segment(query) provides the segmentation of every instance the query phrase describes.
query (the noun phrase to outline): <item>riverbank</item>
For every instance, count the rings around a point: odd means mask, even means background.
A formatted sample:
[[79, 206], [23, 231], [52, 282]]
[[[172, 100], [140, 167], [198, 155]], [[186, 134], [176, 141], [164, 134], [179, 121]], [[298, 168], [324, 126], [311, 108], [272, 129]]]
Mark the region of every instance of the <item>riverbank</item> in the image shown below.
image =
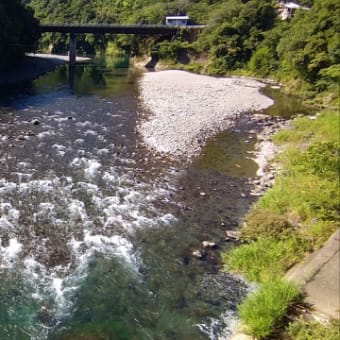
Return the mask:
[[156, 152], [176, 158], [190, 158], [198, 154], [207, 139], [221, 131], [232, 127], [235, 121], [245, 112], [252, 112], [264, 109], [273, 104], [273, 100], [258, 92], [265, 84], [251, 79], [243, 78], [220, 78], [194, 74], [182, 71], [169, 70], [157, 72], [146, 73], [140, 81], [140, 97], [144, 112], [151, 113], [146, 119], [141, 119], [138, 130], [148, 148]]
[[[339, 133], [337, 111], [323, 111], [314, 116], [300, 117], [291, 120], [288, 129], [281, 130], [271, 138], [276, 146], [280, 146], [284, 151], [275, 158], [281, 168], [272, 188], [263, 195], [248, 213], [240, 230], [240, 239], [244, 244], [222, 255], [228, 271], [232, 270], [241, 273], [250, 281], [258, 281], [260, 289], [254, 294], [249, 296], [240, 306], [241, 318], [247, 332], [259, 339], [272, 335], [274, 331], [289, 333], [288, 339], [301, 339], [295, 331], [311, 331], [314, 324], [306, 322], [315, 309], [331, 319], [339, 319], [339, 276], [338, 260], [339, 244], [335, 235], [326, 245], [327, 240], [338, 227], [338, 139]], [[260, 311], [253, 311], [254, 305], [260, 305], [264, 295], [271, 296], [275, 302], [279, 296], [284, 296], [291, 288], [285, 285], [278, 289], [274, 284], [288, 278], [296, 283], [305, 297], [304, 301], [293, 296], [279, 306], [268, 304], [260, 307]], [[308, 254], [323, 246], [323, 249], [314, 253], [308, 259], [284, 277], [286, 273], [294, 264], [301, 263]], [[319, 325], [315, 326], [319, 332], [334, 332], [337, 328], [336, 324], [328, 329]], [[281, 313], [275, 314], [279, 307]], [[285, 318], [286, 312], [291, 318]], [[331, 241], [332, 247], [326, 246]], [[297, 301], [299, 307], [294, 307]], [[280, 334], [274, 334], [278, 339]]]
[[[57, 55], [53, 54], [38, 54], [28, 53], [25, 57], [21, 64], [17, 66], [15, 70], [4, 70], [0, 71], [0, 87], [4, 88], [13, 86], [33, 80], [42, 75], [53, 70], [57, 66], [67, 63], [68, 59], [68, 56]], [[76, 62], [87, 62], [91, 58], [77, 57]]]

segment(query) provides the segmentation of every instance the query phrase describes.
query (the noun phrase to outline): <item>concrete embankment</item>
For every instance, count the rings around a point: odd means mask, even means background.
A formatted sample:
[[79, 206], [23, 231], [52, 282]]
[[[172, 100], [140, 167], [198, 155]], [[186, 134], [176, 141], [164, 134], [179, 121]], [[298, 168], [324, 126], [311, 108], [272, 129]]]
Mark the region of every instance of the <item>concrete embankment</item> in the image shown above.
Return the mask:
[[312, 308], [312, 315], [319, 319], [339, 319], [340, 303], [340, 229], [336, 230], [323, 247], [313, 253], [303, 262], [295, 266], [286, 274], [285, 278], [296, 283], [305, 294], [305, 302]]

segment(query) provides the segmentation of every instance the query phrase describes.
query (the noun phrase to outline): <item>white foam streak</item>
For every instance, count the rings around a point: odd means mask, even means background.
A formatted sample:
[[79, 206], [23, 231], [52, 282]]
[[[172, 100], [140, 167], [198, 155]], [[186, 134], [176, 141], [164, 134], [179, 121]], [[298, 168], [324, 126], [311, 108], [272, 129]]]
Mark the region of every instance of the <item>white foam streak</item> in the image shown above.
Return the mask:
[[[89, 230], [85, 230], [84, 242], [90, 251], [91, 254], [96, 251], [105, 254], [113, 256], [117, 256], [124, 259], [127, 263], [135, 266], [137, 264], [138, 260], [133, 253], [134, 248], [131, 242], [124, 238], [118, 235], [115, 235], [111, 237], [100, 235], [92, 235]], [[137, 269], [136, 267], [133, 269]]]
[[221, 314], [220, 319], [212, 318], [208, 318], [206, 322], [201, 324], [196, 325], [200, 330], [200, 331], [208, 336], [210, 340], [227, 340], [231, 338], [237, 327], [239, 323], [239, 320], [235, 312], [230, 310]]
[[[116, 167], [105, 168], [93, 154], [93, 157], [78, 156], [68, 164], [75, 177], [57, 177], [52, 171], [44, 178], [33, 179], [28, 177], [16, 183], [0, 178], [0, 194], [2, 200], [0, 204], [0, 231], [10, 236], [8, 242], [0, 244], [0, 268], [18, 267], [23, 269], [22, 273], [28, 285], [33, 288], [32, 298], [44, 306], [47, 302], [51, 304], [51, 313], [56, 319], [68, 313], [72, 304], [74, 291], [81, 285], [88, 272], [88, 265], [93, 258], [99, 254], [113, 258], [121, 263], [134, 275], [139, 275], [138, 269], [142, 265], [142, 261], [132, 242], [134, 232], [140, 228], [148, 228], [171, 223], [175, 220], [171, 214], [162, 215], [154, 206], [154, 201], [166, 199], [169, 192], [154, 185], [140, 183], [136, 184], [132, 172], [120, 173]], [[68, 150], [65, 146], [56, 143], [51, 146], [57, 152]], [[29, 173], [31, 166], [22, 162], [21, 167]], [[101, 149], [100, 155], [108, 153], [108, 149]], [[39, 176], [35, 171], [33, 176]], [[13, 235], [19, 235], [18, 239]]]
[[83, 169], [85, 176], [87, 179], [91, 179], [95, 178], [98, 174], [99, 169], [101, 168], [101, 164], [95, 159], [88, 159], [84, 157], [78, 158], [77, 156], [70, 164], [71, 167], [78, 169]]
[[17, 238], [13, 238], [9, 240], [9, 245], [6, 247], [0, 246], [0, 259], [1, 261], [0, 268], [8, 268], [12, 267], [17, 257], [21, 251], [23, 247], [23, 245], [22, 244], [18, 242]]
[[63, 280], [59, 278], [53, 278], [52, 282], [52, 286], [56, 293], [57, 297], [61, 298], [63, 294], [62, 292], [62, 288]]
[[79, 220], [83, 222], [87, 220], [87, 213], [86, 211], [84, 202], [77, 200], [72, 200], [69, 204], [68, 208], [69, 218], [73, 221], [79, 221]]
[[101, 165], [98, 161], [94, 160], [89, 160], [88, 163], [87, 167], [84, 169], [85, 175], [86, 177], [91, 178], [95, 177], [98, 173], [98, 171], [101, 166]]

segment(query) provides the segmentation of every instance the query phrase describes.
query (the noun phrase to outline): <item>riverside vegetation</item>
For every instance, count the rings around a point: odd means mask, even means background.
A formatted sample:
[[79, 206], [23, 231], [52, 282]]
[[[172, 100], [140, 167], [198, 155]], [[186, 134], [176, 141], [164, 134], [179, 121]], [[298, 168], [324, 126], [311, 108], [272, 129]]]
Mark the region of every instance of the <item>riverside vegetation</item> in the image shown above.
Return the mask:
[[[239, 307], [239, 313], [249, 333], [259, 338], [265, 337], [273, 333], [279, 325], [281, 328], [284, 317], [290, 305], [298, 300], [297, 291], [290, 285], [281, 280], [285, 272], [294, 264], [303, 259], [307, 253], [321, 246], [339, 226], [338, 214], [339, 210], [339, 134], [338, 113], [334, 111], [324, 111], [313, 117], [294, 118], [289, 129], [279, 131], [273, 138], [274, 142], [285, 147], [285, 151], [278, 155], [276, 159], [283, 167], [273, 187], [266, 192], [249, 212], [241, 229], [241, 239], [246, 243], [223, 255], [223, 259], [228, 269], [240, 272], [249, 280], [258, 282], [260, 286], [259, 290], [249, 296]], [[289, 331], [287, 336], [294, 339], [301, 339], [302, 334], [313, 333], [317, 327], [319, 335], [323, 331], [330, 335], [327, 339], [337, 339], [331, 334], [339, 334], [339, 325], [323, 327], [317, 324], [302, 325], [297, 322], [288, 326]]]

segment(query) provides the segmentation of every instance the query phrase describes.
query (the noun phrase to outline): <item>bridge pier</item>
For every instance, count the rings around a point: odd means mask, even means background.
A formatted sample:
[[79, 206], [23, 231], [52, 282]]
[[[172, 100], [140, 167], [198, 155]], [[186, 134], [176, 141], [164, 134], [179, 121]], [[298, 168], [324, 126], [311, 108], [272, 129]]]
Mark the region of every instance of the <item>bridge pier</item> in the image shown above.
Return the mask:
[[76, 38], [74, 33], [70, 33], [69, 46], [69, 64], [70, 66], [74, 66], [76, 63]]

